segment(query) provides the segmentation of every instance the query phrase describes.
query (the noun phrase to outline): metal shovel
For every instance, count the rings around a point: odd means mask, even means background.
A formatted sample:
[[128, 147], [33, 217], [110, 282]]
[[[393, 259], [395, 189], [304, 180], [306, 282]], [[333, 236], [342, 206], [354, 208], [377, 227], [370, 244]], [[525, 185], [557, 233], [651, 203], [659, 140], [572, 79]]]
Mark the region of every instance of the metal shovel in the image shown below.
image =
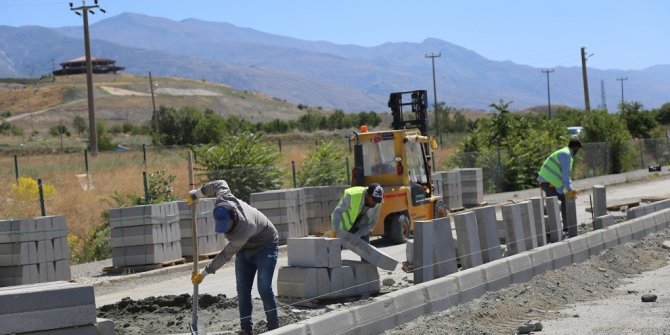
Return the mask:
[[[192, 335], [206, 335], [206, 332], [204, 328], [198, 326], [198, 300], [199, 302], [198, 284], [194, 284], [193, 290], [192, 315], [192, 321], [190, 325], [190, 330]], [[197, 229], [196, 212], [196, 204], [191, 205], [192, 234], [193, 246], [193, 267], [192, 274], [194, 275], [199, 272], [198, 263], [199, 258]], [[194, 189], [195, 185], [193, 173], [193, 153], [189, 149], [189, 171], [190, 189]]]

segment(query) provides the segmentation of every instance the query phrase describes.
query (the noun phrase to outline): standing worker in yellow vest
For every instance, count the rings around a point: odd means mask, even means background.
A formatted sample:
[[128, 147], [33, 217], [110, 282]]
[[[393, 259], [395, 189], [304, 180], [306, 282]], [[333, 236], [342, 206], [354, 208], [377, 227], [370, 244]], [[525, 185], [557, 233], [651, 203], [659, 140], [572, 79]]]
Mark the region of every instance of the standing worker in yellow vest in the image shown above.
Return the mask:
[[377, 183], [372, 183], [367, 187], [361, 186], [357, 186], [346, 189], [336, 208], [334, 210], [331, 216], [333, 231], [341, 230], [345, 230], [359, 237], [369, 243], [369, 233], [374, 230], [378, 218], [381, 210], [381, 204], [383, 200], [383, 188]]
[[566, 208], [565, 199], [576, 199], [577, 195], [577, 191], [573, 189], [570, 173], [572, 169], [574, 157], [581, 147], [581, 141], [573, 139], [569, 142], [568, 146], [554, 152], [546, 159], [541, 168], [537, 179], [540, 183], [540, 187], [545, 193], [546, 197], [557, 196], [560, 201], [561, 207], [561, 214], [563, 225], [563, 231], [567, 231], [566, 212]]

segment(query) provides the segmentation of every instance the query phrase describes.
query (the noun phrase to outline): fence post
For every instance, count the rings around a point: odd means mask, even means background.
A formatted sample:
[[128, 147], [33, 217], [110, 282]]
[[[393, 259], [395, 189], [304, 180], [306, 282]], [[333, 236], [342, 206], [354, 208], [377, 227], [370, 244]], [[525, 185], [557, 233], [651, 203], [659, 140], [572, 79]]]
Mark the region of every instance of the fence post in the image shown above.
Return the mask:
[[347, 136], [348, 140], [349, 152], [350, 153], [352, 152], [351, 137], [352, 136]]
[[278, 147], [280, 152], [282, 152], [282, 144], [281, 139], [278, 139]]
[[293, 183], [293, 187], [296, 188], [297, 186], [296, 176], [295, 161], [292, 161], [292, 171]]
[[18, 160], [17, 155], [14, 155], [14, 161], [15, 171], [15, 175], [17, 186], [18, 184], [19, 175]]
[[146, 171], [147, 167], [147, 162], [146, 149], [146, 145], [144, 144], [142, 144], [143, 156], [143, 162], [144, 168]]
[[642, 139], [640, 137], [639, 141], [640, 157], [641, 164], [641, 168], [642, 170], [645, 166], [643, 155]]
[[87, 176], [88, 174], [89, 169], [88, 160], [88, 152], [86, 148], [84, 151], [85, 165], [85, 170]]
[[144, 199], [145, 199], [144, 203], [146, 206], [149, 202], [148, 186], [147, 179], [147, 175], [146, 171], [143, 171], [143, 177], [144, 195]]
[[39, 200], [40, 204], [41, 216], [46, 216], [45, 207], [43, 190], [41, 177], [39, 180], [38, 178], [38, 184]]
[[350, 170], [349, 160], [348, 157], [345, 157], [346, 165], [346, 169], [347, 179], [348, 185], [351, 185], [351, 181]]

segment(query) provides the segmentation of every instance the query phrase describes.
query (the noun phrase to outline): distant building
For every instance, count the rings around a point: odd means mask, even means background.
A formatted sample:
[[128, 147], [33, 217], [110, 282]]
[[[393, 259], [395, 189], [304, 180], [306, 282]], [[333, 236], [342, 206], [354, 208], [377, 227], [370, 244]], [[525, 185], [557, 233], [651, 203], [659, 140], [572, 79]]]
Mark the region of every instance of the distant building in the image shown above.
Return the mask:
[[[86, 61], [85, 57], [81, 57], [60, 63], [61, 69], [53, 71], [54, 76], [80, 74], [86, 73]], [[116, 74], [117, 71], [121, 71], [125, 69], [125, 67], [115, 66], [116, 60], [93, 57], [91, 58], [92, 66], [92, 72], [99, 74], [112, 73]]]

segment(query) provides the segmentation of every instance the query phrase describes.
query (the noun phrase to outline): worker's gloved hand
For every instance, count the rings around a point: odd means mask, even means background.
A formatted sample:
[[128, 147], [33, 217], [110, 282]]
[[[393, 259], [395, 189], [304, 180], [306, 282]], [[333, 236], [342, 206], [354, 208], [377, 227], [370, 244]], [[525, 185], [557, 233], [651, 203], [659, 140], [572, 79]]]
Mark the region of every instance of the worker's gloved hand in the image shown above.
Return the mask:
[[189, 195], [187, 197], [187, 202], [189, 206], [193, 206], [197, 204], [200, 197], [202, 197], [202, 192], [199, 190], [201, 189], [197, 189], [189, 191]]
[[208, 273], [206, 269], [204, 269], [199, 273], [193, 273], [191, 277], [191, 280], [194, 285], [200, 284], [204, 279], [204, 278]]
[[571, 200], [573, 200], [577, 198], [577, 191], [575, 190], [571, 190], [567, 192], [566, 193], [566, 199]]
[[336, 236], [336, 231], [331, 230], [324, 233], [324, 237], [329, 238], [335, 238]]

